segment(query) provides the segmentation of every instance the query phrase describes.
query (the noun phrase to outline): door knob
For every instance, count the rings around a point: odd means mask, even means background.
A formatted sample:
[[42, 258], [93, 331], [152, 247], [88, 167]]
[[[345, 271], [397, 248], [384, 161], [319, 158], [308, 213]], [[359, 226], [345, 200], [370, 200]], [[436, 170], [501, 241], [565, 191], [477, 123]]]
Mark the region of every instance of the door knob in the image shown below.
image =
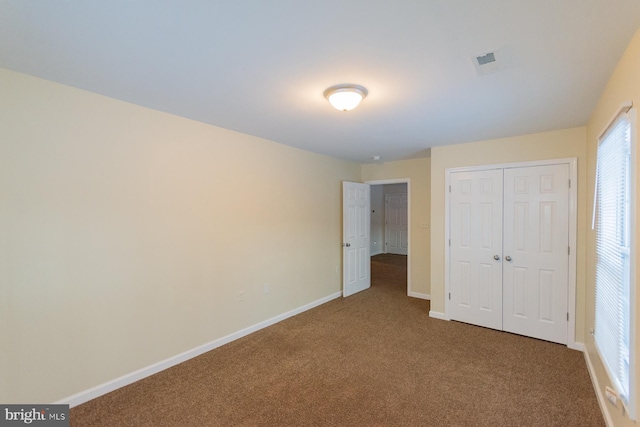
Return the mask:
[[343, 247], [350, 247], [350, 243], [345, 243], [344, 242]]
[[511, 261], [512, 260], [510, 256], [506, 256], [505, 259], [507, 261]]
[[494, 257], [493, 257], [496, 261], [500, 259], [499, 255], [494, 255]]

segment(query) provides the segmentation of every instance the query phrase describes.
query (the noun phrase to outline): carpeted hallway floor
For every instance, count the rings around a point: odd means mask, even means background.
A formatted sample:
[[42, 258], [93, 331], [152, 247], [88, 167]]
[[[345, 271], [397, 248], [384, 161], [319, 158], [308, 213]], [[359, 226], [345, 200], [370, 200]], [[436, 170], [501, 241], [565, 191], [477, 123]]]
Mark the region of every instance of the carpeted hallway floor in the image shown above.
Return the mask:
[[560, 345], [454, 322], [428, 318], [429, 302], [406, 297], [406, 256], [381, 255], [372, 258], [372, 288], [345, 299], [338, 299], [267, 328], [148, 378], [72, 409], [71, 426], [551, 426], [604, 426], [582, 353]]

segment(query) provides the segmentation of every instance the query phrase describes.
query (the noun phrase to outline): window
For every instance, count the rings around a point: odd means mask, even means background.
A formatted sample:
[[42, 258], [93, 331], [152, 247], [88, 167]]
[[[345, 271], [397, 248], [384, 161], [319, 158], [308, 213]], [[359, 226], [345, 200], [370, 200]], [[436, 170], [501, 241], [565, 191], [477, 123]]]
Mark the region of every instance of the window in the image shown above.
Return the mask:
[[630, 374], [631, 370], [630, 321], [631, 308], [630, 303], [631, 278], [630, 271], [631, 241], [631, 170], [631, 132], [632, 122], [626, 112], [617, 117], [600, 139], [597, 152], [596, 190], [595, 207], [596, 251], [595, 306], [595, 325], [594, 334], [596, 347], [614, 386], [630, 411], [630, 416], [634, 416], [633, 400], [631, 396]]

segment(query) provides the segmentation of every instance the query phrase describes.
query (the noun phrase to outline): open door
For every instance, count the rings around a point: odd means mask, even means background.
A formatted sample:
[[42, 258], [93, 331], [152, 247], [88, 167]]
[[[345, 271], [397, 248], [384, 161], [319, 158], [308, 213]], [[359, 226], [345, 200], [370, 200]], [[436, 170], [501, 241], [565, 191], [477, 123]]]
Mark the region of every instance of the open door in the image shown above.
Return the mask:
[[371, 283], [370, 272], [370, 185], [351, 182], [343, 182], [343, 298], [369, 288]]

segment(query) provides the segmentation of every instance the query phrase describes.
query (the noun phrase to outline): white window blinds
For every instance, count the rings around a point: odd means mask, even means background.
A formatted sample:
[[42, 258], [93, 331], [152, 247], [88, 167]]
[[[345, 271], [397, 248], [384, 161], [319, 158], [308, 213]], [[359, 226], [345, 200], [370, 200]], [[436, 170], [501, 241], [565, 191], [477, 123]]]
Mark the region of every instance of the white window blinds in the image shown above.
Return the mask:
[[627, 403], [629, 398], [630, 347], [629, 342], [630, 304], [630, 210], [630, 157], [631, 125], [628, 116], [624, 114], [617, 118], [600, 140], [597, 152], [596, 193], [596, 240], [595, 329], [594, 333], [596, 346], [612, 381], [622, 399]]

